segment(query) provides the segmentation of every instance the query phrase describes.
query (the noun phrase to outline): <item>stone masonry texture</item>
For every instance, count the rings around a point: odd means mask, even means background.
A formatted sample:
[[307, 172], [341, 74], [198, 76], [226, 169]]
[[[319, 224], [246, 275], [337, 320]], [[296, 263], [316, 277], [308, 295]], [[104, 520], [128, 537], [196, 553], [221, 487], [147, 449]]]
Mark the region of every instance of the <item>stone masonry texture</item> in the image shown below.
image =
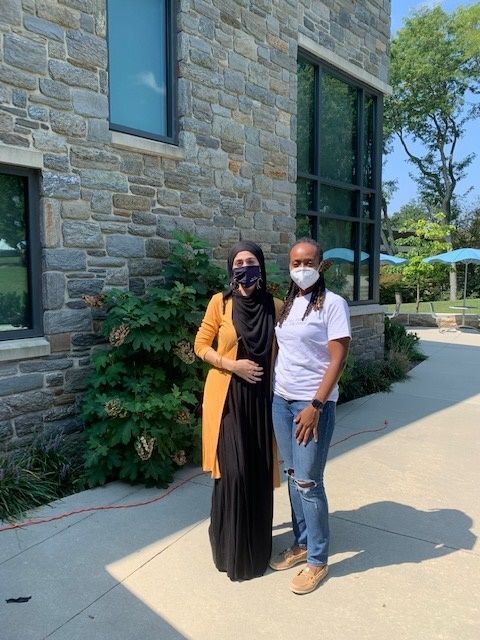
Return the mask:
[[[82, 294], [96, 294], [116, 286], [141, 291], [162, 274], [162, 266], [175, 230], [186, 230], [211, 241], [213, 258], [222, 264], [232, 243], [242, 238], [255, 240], [263, 246], [267, 257], [285, 266], [287, 251], [295, 232], [296, 156], [296, 65], [299, 33], [387, 83], [390, 1], [374, 0], [177, 0], [177, 87], [178, 145], [182, 158], [114, 146], [108, 120], [108, 50], [106, 36], [106, 0], [0, 0], [0, 146], [40, 152], [44, 166], [38, 173], [40, 199], [44, 332], [51, 345], [51, 356], [0, 364], [0, 447], [12, 450], [27, 445], [41, 433], [72, 432], [82, 427], [77, 412], [90, 356], [99, 343], [98, 320], [82, 300]], [[383, 338], [382, 315], [355, 318], [356, 351], [380, 354]]]

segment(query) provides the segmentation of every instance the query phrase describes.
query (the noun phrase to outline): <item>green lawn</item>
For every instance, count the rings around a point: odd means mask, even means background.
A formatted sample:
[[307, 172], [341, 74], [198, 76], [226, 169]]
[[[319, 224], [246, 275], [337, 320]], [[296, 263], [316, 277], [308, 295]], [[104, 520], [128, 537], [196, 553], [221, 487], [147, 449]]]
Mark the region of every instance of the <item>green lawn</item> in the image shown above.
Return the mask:
[[[435, 313], [449, 313], [462, 314], [462, 309], [451, 309], [452, 306], [457, 307], [463, 306], [463, 299], [455, 301], [436, 301], [431, 303], [427, 302], [421, 302], [419, 308], [419, 313], [432, 313], [431, 304]], [[467, 298], [466, 306], [471, 307], [465, 311], [468, 314], [480, 314], [480, 298]], [[416, 313], [416, 303], [405, 303], [401, 305], [400, 312], [403, 313]], [[385, 309], [388, 313], [393, 313], [395, 309], [395, 305], [383, 305]]]

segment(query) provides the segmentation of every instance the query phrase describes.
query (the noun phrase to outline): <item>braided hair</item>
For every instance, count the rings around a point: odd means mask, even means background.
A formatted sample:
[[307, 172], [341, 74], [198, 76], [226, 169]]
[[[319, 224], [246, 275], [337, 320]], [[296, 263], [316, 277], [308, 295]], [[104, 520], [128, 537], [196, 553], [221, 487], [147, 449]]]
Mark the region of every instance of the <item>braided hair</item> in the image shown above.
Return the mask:
[[[292, 246], [290, 251], [296, 246], [300, 244], [309, 244], [315, 247], [320, 264], [320, 276], [312, 288], [310, 300], [303, 316], [302, 321], [308, 316], [312, 309], [318, 311], [322, 309], [325, 299], [326, 291], [325, 278], [324, 278], [322, 266], [326, 266], [323, 260], [323, 251], [318, 243], [311, 238], [306, 237], [298, 239]], [[300, 291], [300, 287], [292, 280], [284, 300], [284, 306], [282, 311], [278, 320], [278, 325], [281, 327], [283, 323], [288, 316], [294, 302]]]

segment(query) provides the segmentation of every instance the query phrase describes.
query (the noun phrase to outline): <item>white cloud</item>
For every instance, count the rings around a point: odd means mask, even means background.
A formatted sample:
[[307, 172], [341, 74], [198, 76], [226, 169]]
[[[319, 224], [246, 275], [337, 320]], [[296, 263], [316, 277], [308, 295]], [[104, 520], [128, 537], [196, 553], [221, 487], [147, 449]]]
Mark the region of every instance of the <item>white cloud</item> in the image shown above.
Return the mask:
[[159, 95], [165, 95], [165, 87], [158, 84], [155, 77], [154, 73], [151, 71], [146, 71], [138, 74], [136, 78], [138, 84], [146, 87], [150, 89]]

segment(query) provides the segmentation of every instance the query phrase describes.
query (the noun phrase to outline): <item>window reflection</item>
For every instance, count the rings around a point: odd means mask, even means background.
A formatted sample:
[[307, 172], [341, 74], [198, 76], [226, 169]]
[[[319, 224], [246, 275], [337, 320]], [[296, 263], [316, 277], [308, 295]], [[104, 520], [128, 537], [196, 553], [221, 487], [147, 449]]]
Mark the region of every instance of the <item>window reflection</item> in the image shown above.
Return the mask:
[[320, 190], [320, 201], [319, 212], [325, 215], [334, 214], [334, 215], [355, 216], [356, 214], [356, 192], [348, 190], [336, 188], [325, 185], [321, 185]]
[[348, 183], [356, 183], [357, 128], [357, 89], [323, 71], [321, 76], [320, 95], [320, 173], [322, 177], [328, 178]]
[[20, 176], [0, 173], [0, 331], [6, 331], [29, 328], [28, 276], [26, 213], [26, 200], [27, 178]]
[[326, 275], [327, 286], [350, 300], [360, 301], [373, 299], [377, 296], [372, 287], [375, 228], [378, 223], [378, 194], [375, 190], [377, 169], [375, 155], [379, 96], [327, 69], [322, 64], [311, 61], [308, 57], [299, 59], [298, 65], [297, 196], [297, 236], [311, 236], [318, 239], [325, 252], [325, 257], [333, 260], [333, 265]]
[[[371, 273], [373, 262], [368, 260], [360, 262], [360, 281], [359, 300], [367, 300], [371, 298], [371, 289], [370, 285], [371, 281]], [[373, 241], [373, 226], [364, 224], [361, 230], [361, 249], [364, 254], [368, 256], [372, 251]]]
[[336, 220], [321, 219], [320, 223], [319, 242], [324, 251], [324, 258], [333, 260], [333, 265], [325, 273], [326, 286], [331, 290], [343, 296], [349, 300], [353, 300], [354, 286], [354, 274], [353, 247], [355, 246], [354, 239], [354, 224], [352, 223]]
[[148, 136], [167, 136], [167, 49], [166, 0], [122, 0], [121, 2], [110, 0], [108, 4], [108, 27], [110, 106], [110, 120], [112, 128], [127, 130]]
[[315, 237], [314, 228], [315, 218], [305, 215], [298, 215], [296, 218], [296, 237], [299, 238], [311, 237], [311, 238]]
[[314, 120], [315, 98], [315, 69], [313, 65], [305, 61], [300, 60], [297, 65], [298, 83], [298, 94], [302, 99], [298, 101], [297, 110], [297, 155], [298, 171], [312, 174], [314, 170], [314, 152], [315, 130]]
[[297, 181], [297, 211], [301, 212], [304, 211], [309, 211], [314, 209], [314, 194], [315, 184], [312, 180], [308, 180], [300, 177]]
[[363, 159], [363, 185], [366, 187], [373, 187], [373, 166], [374, 144], [374, 131], [375, 109], [375, 100], [373, 96], [367, 95], [366, 94], [364, 104], [364, 114]]

